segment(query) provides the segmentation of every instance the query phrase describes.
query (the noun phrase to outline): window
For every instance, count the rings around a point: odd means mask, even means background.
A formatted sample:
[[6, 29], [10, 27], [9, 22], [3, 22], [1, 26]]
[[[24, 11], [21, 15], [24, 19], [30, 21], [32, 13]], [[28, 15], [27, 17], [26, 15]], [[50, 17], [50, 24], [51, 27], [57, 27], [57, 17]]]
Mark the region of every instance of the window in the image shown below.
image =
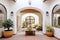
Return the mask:
[[7, 19], [7, 10], [5, 6], [1, 4], [0, 5], [0, 27], [2, 27], [2, 22]]
[[35, 18], [32, 16], [28, 16], [28, 18], [27, 16], [25, 20], [27, 23], [27, 25], [31, 25], [35, 23]]
[[4, 19], [4, 14], [2, 13], [0, 13], [0, 25], [2, 28], [2, 23]]
[[60, 25], [60, 15], [58, 18], [58, 25]]
[[59, 25], [60, 25], [60, 14], [54, 14], [53, 21], [55, 27]]
[[53, 15], [52, 13], [52, 23], [54, 27], [60, 27], [60, 5], [55, 5], [52, 11]]

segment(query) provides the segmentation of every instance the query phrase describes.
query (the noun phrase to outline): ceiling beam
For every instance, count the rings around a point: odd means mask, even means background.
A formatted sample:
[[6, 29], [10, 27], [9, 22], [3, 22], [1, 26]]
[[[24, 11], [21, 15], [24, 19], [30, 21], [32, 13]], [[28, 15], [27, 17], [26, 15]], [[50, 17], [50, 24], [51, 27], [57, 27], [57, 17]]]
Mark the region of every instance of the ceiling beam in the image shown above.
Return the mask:
[[11, 0], [15, 2], [17, 1], [15, 0]]
[[46, 2], [48, 0], [43, 0], [43, 2]]

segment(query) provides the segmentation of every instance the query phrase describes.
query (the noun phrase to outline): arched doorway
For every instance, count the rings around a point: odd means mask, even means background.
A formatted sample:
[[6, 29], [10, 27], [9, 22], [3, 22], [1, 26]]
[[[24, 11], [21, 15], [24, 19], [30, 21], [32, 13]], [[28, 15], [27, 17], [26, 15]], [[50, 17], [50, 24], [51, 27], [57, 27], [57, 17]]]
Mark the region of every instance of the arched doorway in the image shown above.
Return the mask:
[[5, 6], [0, 3], [0, 27], [2, 27], [2, 22], [7, 19], [7, 11], [5, 7]]
[[60, 34], [59, 36], [60, 30], [60, 5], [58, 4], [57, 4], [53, 7], [52, 14], [52, 25], [54, 29], [54, 36], [59, 38]]
[[53, 8], [52, 13], [52, 26], [56, 27], [60, 26], [60, 5], [56, 4]]
[[[30, 7], [27, 7], [27, 8], [22, 8], [22, 9], [18, 10], [18, 12], [17, 12], [17, 29], [19, 31], [22, 26], [21, 26], [24, 23], [21, 21], [22, 20], [22, 16], [24, 20], [26, 20], [24, 19], [24, 14], [26, 17], [25, 18], [28, 17], [29, 18], [29, 16], [31, 16], [35, 18], [35, 20], [37, 23], [36, 23], [37, 25], [41, 26], [41, 29], [43, 29], [43, 14], [42, 14], [43, 12], [36, 8], [30, 8]], [[36, 19], [34, 16], [36, 15], [37, 17]], [[29, 16], [26, 16], [29, 15]], [[37, 19], [38, 18], [38, 20]], [[34, 16], [33, 16], [34, 15]], [[28, 20], [29, 20], [29, 19]]]

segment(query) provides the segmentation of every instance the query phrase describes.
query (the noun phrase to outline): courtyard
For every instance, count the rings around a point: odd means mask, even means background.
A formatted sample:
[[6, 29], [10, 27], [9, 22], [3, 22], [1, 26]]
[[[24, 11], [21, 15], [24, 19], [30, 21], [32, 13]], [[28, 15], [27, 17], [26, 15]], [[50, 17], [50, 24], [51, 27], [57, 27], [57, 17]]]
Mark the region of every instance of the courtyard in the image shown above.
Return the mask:
[[60, 0], [25, 0], [27, 1], [23, 0], [0, 0], [0, 40], [60, 40]]

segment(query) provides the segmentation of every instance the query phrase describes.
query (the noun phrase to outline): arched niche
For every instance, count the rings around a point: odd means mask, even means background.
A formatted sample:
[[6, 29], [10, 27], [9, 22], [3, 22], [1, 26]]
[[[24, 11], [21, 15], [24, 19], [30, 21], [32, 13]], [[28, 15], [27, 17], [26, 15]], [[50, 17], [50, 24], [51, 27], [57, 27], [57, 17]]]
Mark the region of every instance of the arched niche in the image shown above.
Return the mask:
[[0, 25], [2, 28], [2, 22], [7, 19], [7, 12], [6, 7], [2, 4], [0, 2]]
[[60, 23], [60, 5], [58, 4], [54, 6], [52, 12], [52, 26], [56, 26], [60, 25], [59, 21]]

